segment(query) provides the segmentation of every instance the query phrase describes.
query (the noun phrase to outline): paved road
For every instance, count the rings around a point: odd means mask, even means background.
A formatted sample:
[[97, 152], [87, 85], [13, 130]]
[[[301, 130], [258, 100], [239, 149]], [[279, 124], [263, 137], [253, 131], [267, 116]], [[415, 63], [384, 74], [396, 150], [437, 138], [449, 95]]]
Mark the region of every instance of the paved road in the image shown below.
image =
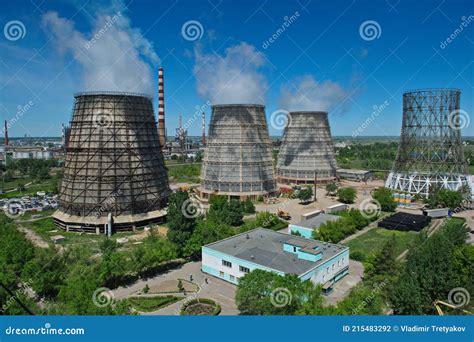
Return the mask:
[[[193, 282], [199, 285], [200, 289], [197, 294], [189, 294], [186, 299], [173, 304], [155, 312], [145, 313], [148, 315], [179, 315], [180, 309], [185, 300], [197, 298], [209, 298], [214, 300], [220, 304], [222, 308], [221, 315], [238, 315], [239, 312], [235, 304], [235, 299], [236, 286], [219, 279], [206, 274], [201, 271], [201, 262], [189, 262], [179, 268], [146, 280], [140, 280], [130, 286], [124, 287], [120, 287], [113, 292], [116, 299], [123, 299], [137, 294], [147, 284], [150, 286], [158, 286], [166, 280], [189, 279], [191, 274], [193, 277]], [[208, 278], [208, 283], [204, 280]]]

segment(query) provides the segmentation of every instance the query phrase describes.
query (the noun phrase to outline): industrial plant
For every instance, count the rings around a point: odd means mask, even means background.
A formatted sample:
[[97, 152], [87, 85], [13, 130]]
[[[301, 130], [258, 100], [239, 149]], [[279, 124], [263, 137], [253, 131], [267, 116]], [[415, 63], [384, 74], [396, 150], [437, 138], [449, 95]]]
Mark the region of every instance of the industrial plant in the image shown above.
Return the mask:
[[283, 136], [276, 169], [277, 181], [284, 184], [304, 184], [318, 182], [327, 182], [336, 179], [336, 162], [333, 143], [331, 135], [327, 112], [291, 112], [287, 121]]
[[276, 194], [277, 190], [273, 167], [271, 144], [263, 105], [235, 104], [233, 105], [213, 105], [206, 149], [201, 172], [201, 185], [197, 190], [198, 195], [203, 201], [207, 201], [211, 195], [224, 195], [230, 198], [241, 199], [255, 199], [260, 196], [266, 196]]
[[397, 156], [392, 170], [386, 180], [385, 186], [394, 190], [414, 194], [418, 194], [427, 197], [431, 189], [443, 188], [453, 190], [458, 190], [464, 186], [474, 194], [467, 170], [467, 165], [464, 155], [460, 128], [456, 126], [459, 118], [461, 92], [456, 89], [425, 89], [403, 93], [403, 113], [401, 135]]
[[164, 211], [169, 193], [168, 179], [159, 142], [157, 128], [152, 105], [151, 98], [141, 94], [102, 92], [98, 93], [82, 93], [76, 94], [70, 133], [67, 145], [63, 176], [59, 198], [59, 209], [54, 215], [55, 224], [68, 231], [78, 231], [100, 233], [134, 230], [150, 223], [163, 221]]

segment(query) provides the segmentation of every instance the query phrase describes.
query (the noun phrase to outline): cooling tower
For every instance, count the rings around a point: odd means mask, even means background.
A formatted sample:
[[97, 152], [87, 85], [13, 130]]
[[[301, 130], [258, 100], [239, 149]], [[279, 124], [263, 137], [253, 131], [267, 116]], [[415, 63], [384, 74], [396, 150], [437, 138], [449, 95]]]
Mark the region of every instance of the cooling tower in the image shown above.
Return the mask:
[[283, 136], [281, 148], [279, 153], [276, 171], [277, 175], [277, 181], [282, 183], [289, 184], [312, 183], [316, 180], [318, 182], [327, 182], [336, 179], [336, 163], [333, 144], [331, 136], [327, 112], [319, 112], [301, 111], [289, 113], [287, 124]]
[[162, 210], [166, 204], [169, 191], [167, 175], [159, 142], [151, 98], [139, 94], [102, 92], [76, 94], [70, 134], [67, 145], [65, 164], [59, 198], [59, 210], [53, 215], [57, 225], [66, 230], [105, 233], [105, 226], [108, 222], [107, 216], [111, 213], [113, 221], [113, 231], [123, 231], [132, 230], [150, 223], [161, 221], [166, 213]]
[[211, 195], [224, 195], [234, 199], [244, 199], [248, 198], [255, 199], [259, 196], [271, 195], [276, 192], [276, 184], [274, 176], [271, 150], [272, 146], [268, 131], [264, 108], [262, 105], [217, 105], [213, 106], [206, 147], [201, 173], [201, 186], [197, 191], [202, 201], [207, 201]]
[[386, 181], [385, 186], [394, 190], [427, 196], [431, 187], [436, 186], [453, 190], [457, 190], [466, 184], [472, 191], [472, 186], [469, 179], [462, 145], [460, 127], [457, 127], [460, 113], [460, 91], [455, 89], [427, 89], [403, 93], [403, 112], [401, 136], [396, 161]]

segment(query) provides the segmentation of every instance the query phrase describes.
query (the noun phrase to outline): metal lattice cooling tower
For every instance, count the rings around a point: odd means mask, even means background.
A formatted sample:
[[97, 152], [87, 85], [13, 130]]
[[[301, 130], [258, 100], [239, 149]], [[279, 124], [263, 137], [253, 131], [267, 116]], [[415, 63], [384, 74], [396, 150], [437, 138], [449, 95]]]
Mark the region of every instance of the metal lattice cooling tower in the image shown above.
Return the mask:
[[207, 142], [201, 173], [201, 185], [197, 192], [202, 200], [207, 201], [210, 195], [225, 195], [230, 198], [241, 199], [249, 198], [254, 199], [261, 195], [270, 195], [276, 193], [276, 185], [274, 174], [271, 150], [272, 146], [268, 131], [264, 108], [262, 105], [239, 105], [216, 105], [212, 107], [212, 113]]
[[70, 134], [67, 147], [65, 164], [59, 199], [59, 209], [54, 215], [56, 224], [67, 230], [103, 233], [108, 220], [108, 215], [112, 213], [113, 223], [113, 231], [133, 230], [149, 223], [161, 221], [166, 213], [162, 210], [166, 204], [169, 191], [168, 179], [159, 142], [157, 129], [152, 106], [151, 98], [141, 94], [103, 92], [76, 94]]
[[403, 112], [401, 136], [397, 157], [393, 167], [386, 181], [385, 186], [394, 190], [427, 196], [431, 187], [435, 185], [452, 190], [458, 190], [461, 186], [466, 185], [472, 189], [467, 170], [467, 166], [463, 151], [460, 128], [455, 125], [459, 121], [460, 107], [460, 91], [455, 89], [427, 89], [403, 93]]
[[290, 112], [284, 132], [281, 147], [279, 154], [276, 171], [278, 182], [289, 184], [309, 183], [330, 181], [336, 179], [336, 163], [334, 150], [327, 113], [325, 112]]

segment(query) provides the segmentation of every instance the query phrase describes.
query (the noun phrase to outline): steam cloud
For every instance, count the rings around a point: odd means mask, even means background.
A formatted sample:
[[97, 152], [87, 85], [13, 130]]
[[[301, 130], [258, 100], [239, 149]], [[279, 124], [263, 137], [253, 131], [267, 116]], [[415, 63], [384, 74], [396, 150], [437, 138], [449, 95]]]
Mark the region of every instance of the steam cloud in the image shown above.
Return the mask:
[[289, 111], [325, 111], [330, 112], [340, 105], [344, 99], [348, 96], [348, 92], [341, 87], [338, 83], [328, 80], [319, 83], [311, 76], [308, 75], [301, 78], [297, 84], [292, 86], [283, 86], [281, 90], [280, 105], [283, 108]]
[[139, 30], [131, 27], [130, 20], [121, 12], [125, 7], [115, 1], [114, 6], [98, 11], [92, 25], [92, 32], [87, 35], [76, 30], [74, 22], [60, 17], [57, 12], [47, 12], [42, 17], [43, 26], [54, 42], [58, 50], [62, 53], [72, 53], [73, 58], [82, 65], [84, 71], [83, 82], [86, 91], [122, 91], [139, 92], [153, 94], [153, 82], [152, 71], [148, 62], [159, 64], [159, 59], [153, 48], [152, 44], [144, 37]]
[[266, 91], [268, 87], [266, 79], [259, 71], [265, 64], [265, 59], [263, 55], [255, 49], [255, 47], [244, 42], [237, 45], [227, 48], [224, 55], [220, 56], [216, 54], [204, 54], [199, 46], [195, 50], [196, 63], [193, 70], [197, 80], [197, 90], [200, 95], [209, 100], [214, 104], [264, 104], [264, 99]]

